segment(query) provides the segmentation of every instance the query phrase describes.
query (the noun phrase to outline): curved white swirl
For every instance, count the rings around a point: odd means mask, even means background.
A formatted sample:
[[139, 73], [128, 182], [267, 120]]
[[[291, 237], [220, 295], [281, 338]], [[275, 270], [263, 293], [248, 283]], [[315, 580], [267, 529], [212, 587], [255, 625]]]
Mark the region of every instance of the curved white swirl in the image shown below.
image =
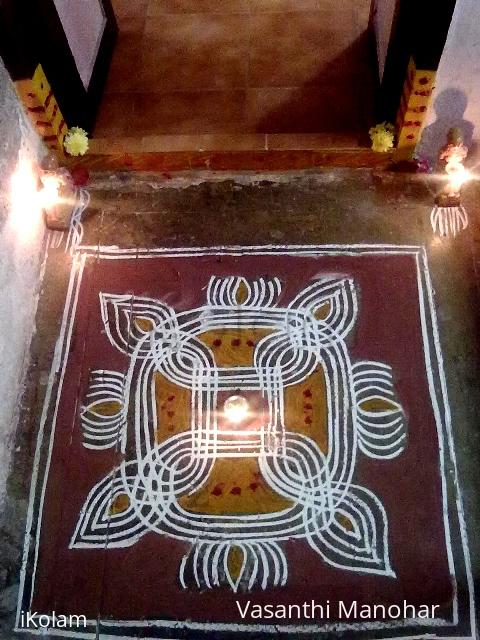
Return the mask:
[[[278, 278], [250, 280], [232, 275], [226, 278], [212, 277], [207, 288], [207, 305], [179, 313], [157, 300], [127, 296], [100, 294], [102, 316], [110, 342], [131, 358], [127, 375], [94, 371], [82, 416], [83, 437], [98, 449], [119, 442], [121, 452], [132, 459], [94, 486], [88, 495], [71, 543], [71, 547], [130, 546], [148, 531], [192, 543], [191, 551], [181, 560], [180, 581], [183, 587], [214, 588], [225, 584], [234, 591], [285, 585], [288, 576], [287, 561], [279, 544], [293, 538], [303, 539], [329, 564], [339, 569], [395, 576], [389, 561], [387, 516], [384, 507], [372, 491], [353, 482], [358, 450], [373, 458], [390, 458], [400, 454], [405, 444], [406, 428], [404, 413], [394, 394], [392, 372], [389, 366], [372, 362], [351, 363], [345, 340], [358, 318], [358, 302], [352, 278], [320, 278], [299, 293], [285, 309], [276, 306], [282, 288]], [[257, 458], [264, 482], [275, 492], [285, 498], [289, 506], [278, 512], [234, 514], [197, 513], [184, 509], [180, 498], [204, 488], [217, 459]], [[286, 425], [284, 389], [307, 380], [318, 369], [323, 375], [327, 407], [326, 425], [314, 425], [325, 430], [327, 446], [322, 451], [312, 438], [292, 431], [293, 425]], [[268, 405], [267, 419], [257, 430], [238, 432], [220, 429], [217, 417], [220, 392], [241, 390], [261, 393]], [[202, 334], [210, 330], [248, 328], [266, 329], [268, 334], [255, 345], [252, 366], [217, 366], [214, 351], [202, 341]], [[156, 406], [155, 376], [159, 373], [171, 383], [190, 392], [191, 428], [158, 443], [156, 430], [163, 428]], [[99, 401], [117, 403], [118, 411], [105, 415], [94, 408]], [[113, 508], [117, 498], [123, 509]]]

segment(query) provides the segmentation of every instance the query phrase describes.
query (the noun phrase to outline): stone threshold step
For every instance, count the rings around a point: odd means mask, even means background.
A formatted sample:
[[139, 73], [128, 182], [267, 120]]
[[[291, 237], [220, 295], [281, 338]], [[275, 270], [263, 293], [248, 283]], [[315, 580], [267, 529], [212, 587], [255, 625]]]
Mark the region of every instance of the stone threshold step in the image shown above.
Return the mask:
[[186, 135], [168, 135], [110, 138], [93, 138], [90, 142], [90, 153], [95, 154], [159, 152], [210, 151], [250, 151], [273, 150], [357, 149], [362, 147], [359, 134], [341, 134], [319, 133], [317, 134], [208, 134]]
[[82, 166], [92, 171], [144, 171], [168, 174], [172, 172], [195, 170], [222, 171], [290, 171], [328, 167], [373, 168], [381, 170], [388, 168], [393, 161], [393, 153], [377, 153], [365, 148], [354, 149], [294, 150], [230, 151], [223, 152], [219, 151], [149, 152], [128, 153], [124, 152], [97, 154], [91, 153], [81, 158], [70, 158], [68, 166]]

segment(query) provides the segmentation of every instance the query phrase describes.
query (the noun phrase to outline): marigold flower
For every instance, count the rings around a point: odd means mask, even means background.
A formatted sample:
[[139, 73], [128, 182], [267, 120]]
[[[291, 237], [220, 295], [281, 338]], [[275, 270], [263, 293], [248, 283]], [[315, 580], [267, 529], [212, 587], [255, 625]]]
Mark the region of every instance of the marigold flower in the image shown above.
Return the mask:
[[64, 148], [69, 155], [74, 156], [85, 155], [89, 146], [88, 136], [86, 131], [79, 127], [71, 127], [69, 130], [64, 139]]
[[394, 126], [386, 122], [382, 122], [369, 129], [369, 134], [372, 141], [372, 150], [380, 152], [386, 152], [393, 148], [394, 144]]

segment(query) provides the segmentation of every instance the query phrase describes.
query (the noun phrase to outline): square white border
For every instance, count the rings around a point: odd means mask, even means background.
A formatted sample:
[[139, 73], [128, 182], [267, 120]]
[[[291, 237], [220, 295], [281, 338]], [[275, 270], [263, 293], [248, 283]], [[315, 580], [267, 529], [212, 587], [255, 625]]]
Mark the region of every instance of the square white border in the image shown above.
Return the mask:
[[[452, 422], [433, 296], [432, 284], [425, 247], [413, 245], [354, 244], [350, 245], [285, 245], [200, 247], [196, 248], [126, 249], [102, 246], [81, 246], [74, 254], [60, 334], [56, 346], [42, 413], [33, 466], [21, 570], [15, 631], [45, 635], [45, 630], [19, 628], [20, 616], [24, 602], [28, 559], [32, 552], [31, 540], [35, 536], [33, 573], [31, 579], [29, 604], [33, 597], [43, 507], [55, 434], [56, 419], [66, 367], [81, 282], [87, 258], [104, 259], [118, 259], [220, 255], [267, 255], [316, 256], [409, 255], [416, 256], [418, 295], [426, 370], [432, 406], [434, 412], [439, 442], [445, 539], [450, 570], [456, 581], [454, 555], [460, 555], [459, 550], [454, 554], [450, 541], [451, 522], [449, 516], [448, 499], [449, 491], [456, 504], [456, 526], [461, 539], [463, 567], [468, 587], [468, 620], [470, 624], [470, 634], [466, 636], [415, 632], [411, 635], [393, 636], [398, 628], [412, 629], [426, 624], [450, 632], [459, 622], [457, 593], [453, 602], [454, 624], [438, 619], [416, 621], [417, 626], [405, 621], [315, 625], [268, 625], [221, 623], [202, 623], [162, 620], [126, 620], [122, 621], [98, 620], [86, 621], [96, 630], [89, 632], [48, 629], [49, 635], [96, 640], [99, 627], [140, 628], [166, 628], [204, 632], [271, 633], [313, 634], [351, 630], [353, 635], [364, 633], [368, 623], [368, 632], [378, 640], [413, 640], [418, 639], [477, 640], [473, 583], [466, 528], [458, 480], [458, 474], [453, 439]], [[45, 470], [41, 490], [38, 486], [45, 428], [54, 390], [56, 398]], [[103, 640], [142, 640], [137, 636], [107, 635], [102, 633]], [[446, 462], [452, 465], [453, 477], [448, 479], [445, 472]], [[34, 532], [35, 503], [38, 499], [38, 522]], [[160, 638], [151, 635], [144, 638]], [[384, 634], [376, 635], [383, 630]]]

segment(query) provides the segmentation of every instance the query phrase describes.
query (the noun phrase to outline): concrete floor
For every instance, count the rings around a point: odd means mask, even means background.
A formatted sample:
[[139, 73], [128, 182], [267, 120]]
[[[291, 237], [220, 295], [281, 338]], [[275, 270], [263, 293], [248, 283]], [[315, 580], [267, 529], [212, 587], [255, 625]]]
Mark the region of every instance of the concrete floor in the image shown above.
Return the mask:
[[[453, 424], [457, 458], [475, 583], [480, 575], [480, 542], [476, 533], [480, 524], [480, 504], [478, 499], [480, 446], [478, 419], [480, 411], [480, 388], [478, 384], [479, 346], [480, 221], [477, 186], [469, 186], [464, 197], [471, 221], [469, 229], [455, 239], [437, 239], [432, 236], [429, 219], [434, 183], [427, 178], [380, 173], [369, 170], [332, 170], [273, 175], [177, 174], [168, 178], [144, 174], [96, 174], [91, 183], [92, 202], [86, 219], [84, 243], [128, 247], [178, 247], [227, 245], [367, 243], [421, 244], [427, 247], [433, 281]], [[0, 608], [2, 637], [10, 639], [17, 593], [30, 480], [39, 419], [65, 298], [70, 259], [60, 251], [50, 251], [37, 318], [37, 330], [32, 346], [30, 371], [5, 509], [0, 522]]]

